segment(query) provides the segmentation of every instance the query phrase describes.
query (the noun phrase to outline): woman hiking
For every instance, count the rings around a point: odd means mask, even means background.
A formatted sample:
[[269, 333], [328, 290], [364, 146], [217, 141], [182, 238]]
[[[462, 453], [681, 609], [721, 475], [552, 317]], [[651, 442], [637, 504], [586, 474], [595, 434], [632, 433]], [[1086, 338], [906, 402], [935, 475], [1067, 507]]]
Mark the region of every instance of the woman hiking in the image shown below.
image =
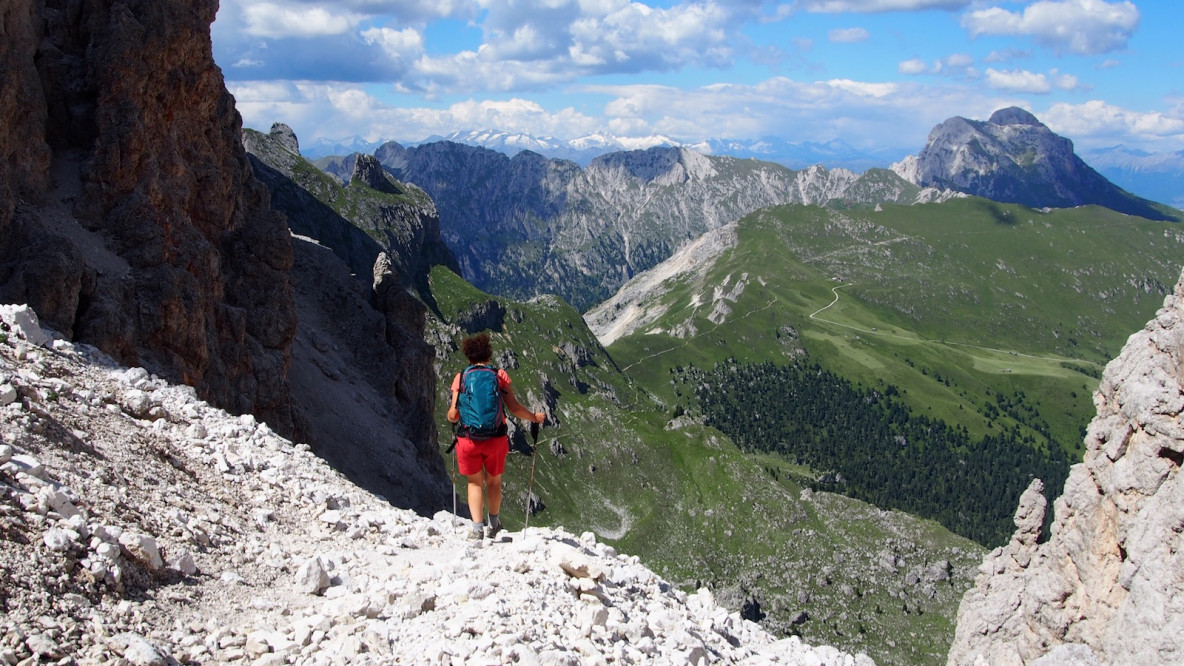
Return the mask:
[[484, 505], [487, 492], [489, 513], [488, 536], [494, 538], [503, 529], [499, 517], [502, 498], [502, 478], [509, 449], [504, 410], [526, 421], [542, 424], [545, 419], [544, 412], [531, 412], [519, 403], [512, 390], [510, 377], [504, 370], [490, 366], [492, 351], [488, 334], [484, 332], [462, 340], [462, 350], [471, 365], [456, 376], [451, 386], [452, 398], [447, 417], [450, 422], [459, 424], [456, 447], [459, 471], [467, 478], [467, 496], [472, 524], [468, 539], [479, 540], [484, 536]]

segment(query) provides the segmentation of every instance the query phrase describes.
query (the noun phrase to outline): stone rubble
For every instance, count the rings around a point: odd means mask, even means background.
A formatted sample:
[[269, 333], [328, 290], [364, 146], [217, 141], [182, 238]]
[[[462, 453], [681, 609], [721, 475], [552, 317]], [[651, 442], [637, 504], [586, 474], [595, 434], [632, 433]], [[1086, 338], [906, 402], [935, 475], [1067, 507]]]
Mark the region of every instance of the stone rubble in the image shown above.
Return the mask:
[[717, 604], [708, 589], [685, 593], [591, 535], [534, 527], [496, 543], [465, 541], [466, 520], [442, 511], [429, 519], [395, 507], [351, 484], [307, 449], [283, 439], [249, 415], [234, 417], [197, 399], [189, 387], [169, 385], [140, 368], [120, 368], [94, 348], [51, 338], [27, 308], [5, 306], [0, 317], [0, 396], [15, 393], [0, 410], [0, 664], [316, 664], [749, 664], [870, 665], [871, 658], [804, 644], [795, 637], [780, 640]]

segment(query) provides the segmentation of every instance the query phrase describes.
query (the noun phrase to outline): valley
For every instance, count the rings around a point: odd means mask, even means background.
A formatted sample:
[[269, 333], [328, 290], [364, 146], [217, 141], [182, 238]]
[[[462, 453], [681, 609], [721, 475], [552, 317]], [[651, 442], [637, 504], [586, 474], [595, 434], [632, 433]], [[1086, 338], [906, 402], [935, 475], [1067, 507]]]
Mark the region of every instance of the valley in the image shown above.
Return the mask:
[[[525, 155], [515, 159], [439, 145], [419, 153], [378, 151], [387, 170], [406, 177], [415, 163], [443, 170], [442, 153], [478, 156], [481, 169], [448, 177], [448, 191], [438, 197], [440, 236], [450, 245], [473, 241], [450, 269], [438, 249], [430, 262], [403, 261], [405, 280], [426, 306], [425, 340], [435, 349], [435, 427], [441, 452], [451, 440], [444, 413], [451, 376], [466, 365], [457, 348], [463, 335], [490, 330], [497, 364], [510, 372], [522, 403], [546, 410], [549, 422], [537, 444], [512, 425], [504, 519], [511, 530], [529, 524], [591, 530], [688, 590], [706, 584], [723, 603], [774, 631], [870, 654], [880, 663], [943, 663], [959, 601], [987, 547], [1006, 541], [1015, 504], [1032, 474], [1048, 478], [1048, 495], [1058, 492], [1068, 462], [1078, 459], [1098, 377], [1135, 321], [1145, 321], [1162, 302], [1178, 272], [1184, 239], [1175, 222], [1143, 220], [1095, 206], [1046, 210], [915, 188], [889, 172], [871, 172], [843, 187], [864, 199], [828, 195], [826, 186], [799, 203], [745, 201], [738, 209], [713, 203], [706, 217], [683, 218], [696, 207], [670, 203], [727, 169], [739, 168], [691, 197], [704, 203], [743, 183], [742, 174], [775, 174], [809, 190], [799, 174], [740, 162], [702, 161], [679, 151], [644, 151], [605, 160], [619, 170], [598, 189], [570, 167]], [[832, 463], [784, 448], [756, 448], [740, 428], [720, 420], [693, 384], [715, 372], [745, 373], [762, 364], [827, 374], [842, 395], [865, 396], [895, 415], [889, 438], [919, 447], [892, 472], [918, 478], [917, 497], [896, 497], [871, 481]], [[916, 471], [950, 459], [988, 471], [1007, 450], [1009, 471], [979, 475], [988, 488]], [[361, 159], [336, 161], [356, 172], [332, 187], [301, 176], [326, 192], [342, 186], [363, 200], [374, 182], [356, 177]], [[563, 284], [566, 294], [608, 294], [615, 283], [621, 288], [586, 312], [545, 291]], [[824, 419], [811, 436], [815, 452], [853, 443]], [[752, 402], [742, 388], [723, 398], [743, 407]], [[379, 234], [375, 251], [406, 253]], [[874, 411], [845, 408], [855, 422], [866, 422]], [[489, 190], [477, 199], [466, 183], [474, 178]], [[663, 215], [637, 217], [636, 202]], [[967, 499], [970, 514], [947, 512]], [[441, 456], [459, 490], [453, 461]], [[461, 276], [496, 275], [496, 283]]]

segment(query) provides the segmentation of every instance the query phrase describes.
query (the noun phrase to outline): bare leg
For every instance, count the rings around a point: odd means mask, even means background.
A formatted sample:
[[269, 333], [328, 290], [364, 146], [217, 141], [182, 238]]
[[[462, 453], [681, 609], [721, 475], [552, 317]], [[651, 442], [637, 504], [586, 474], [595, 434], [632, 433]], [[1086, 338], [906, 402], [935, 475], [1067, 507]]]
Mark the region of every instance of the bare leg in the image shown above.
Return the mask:
[[489, 514], [499, 515], [502, 501], [502, 475], [490, 475], [486, 477], [486, 490], [488, 497]]
[[[480, 522], [484, 520], [484, 494], [483, 487], [485, 480], [485, 471], [470, 475], [465, 475], [468, 481], [467, 486], [467, 494], [471, 520], [474, 522]], [[500, 506], [500, 485], [498, 491], [498, 501]], [[492, 491], [490, 494], [491, 505], [492, 507], [493, 496]]]

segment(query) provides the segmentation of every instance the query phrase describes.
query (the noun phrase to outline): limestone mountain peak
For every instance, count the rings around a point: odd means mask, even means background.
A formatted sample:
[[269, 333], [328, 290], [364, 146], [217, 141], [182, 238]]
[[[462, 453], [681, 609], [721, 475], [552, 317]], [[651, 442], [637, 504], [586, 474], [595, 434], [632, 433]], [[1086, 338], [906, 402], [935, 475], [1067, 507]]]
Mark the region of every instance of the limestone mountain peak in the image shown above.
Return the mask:
[[1008, 203], [1018, 203], [1037, 208], [1065, 208], [1094, 204], [1125, 213], [1156, 220], [1169, 219], [1152, 202], [1141, 199], [1117, 187], [1085, 163], [1075, 152], [1072, 141], [1053, 132], [1029, 112], [1016, 107], [997, 110], [986, 122], [957, 117], [947, 119], [932, 130], [925, 146], [915, 160], [906, 158], [892, 167], [898, 174], [919, 186], [947, 189]]
[[1009, 107], [995, 111], [988, 120], [989, 123], [997, 125], [1025, 125], [1041, 127], [1046, 127], [1031, 113], [1018, 107]]

